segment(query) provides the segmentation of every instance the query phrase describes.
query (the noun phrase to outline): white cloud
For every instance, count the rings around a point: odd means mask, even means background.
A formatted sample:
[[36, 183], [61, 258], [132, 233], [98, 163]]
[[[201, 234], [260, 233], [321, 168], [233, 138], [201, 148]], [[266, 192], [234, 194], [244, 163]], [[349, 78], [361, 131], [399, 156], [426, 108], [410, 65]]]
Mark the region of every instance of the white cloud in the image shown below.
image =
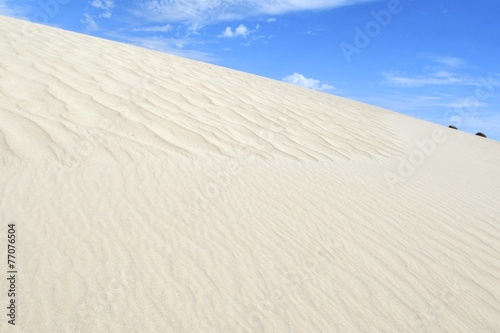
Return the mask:
[[6, 0], [0, 0], [0, 15], [6, 15], [12, 10], [8, 8], [6, 4]]
[[212, 62], [216, 60], [213, 54], [205, 52], [189, 49], [186, 48], [194, 43], [190, 39], [174, 38], [152, 37], [141, 38], [139, 37], [133, 37], [121, 35], [113, 35], [114, 39], [123, 40], [134, 45], [157, 51], [179, 56], [201, 61], [206, 62]]
[[84, 17], [81, 21], [85, 26], [87, 30], [95, 31], [99, 29], [99, 27], [95, 20], [93, 16], [90, 15], [85, 13], [84, 16]]
[[383, 72], [382, 75], [385, 79], [385, 82], [393, 86], [406, 87], [438, 86], [475, 86], [483, 90], [490, 90], [494, 87], [499, 86], [500, 82], [491, 75], [487, 78], [483, 77], [473, 77], [464, 73], [457, 73], [439, 70], [430, 73], [412, 76], [407, 76], [401, 75], [397, 72]]
[[112, 8], [114, 5], [114, 1], [112, 0], [94, 0], [90, 2], [91, 6], [96, 7], [94, 8], [105, 9]]
[[91, 1], [90, 5], [96, 8], [106, 10], [112, 9], [114, 6], [114, 0], [95, 0]]
[[463, 70], [467, 68], [460, 68], [465, 66], [465, 61], [461, 58], [446, 56], [423, 55], [424, 58], [434, 63], [432, 66], [427, 65], [423, 67], [421, 74], [413, 75], [403, 75], [396, 71], [390, 71], [381, 73], [387, 83], [394, 86], [405, 87], [440, 86], [472, 86], [488, 88], [490, 91], [493, 86], [497, 86], [499, 83], [491, 73], [488, 77], [474, 77]]
[[174, 28], [169, 24], [165, 24], [167, 25], [155, 26], [139, 28], [135, 28], [131, 30], [134, 32], [167, 32], [172, 30]]
[[0, 0], [0, 15], [26, 20], [29, 20], [28, 16], [27, 16], [30, 11], [26, 6], [20, 7], [20, 6], [13, 7], [15, 6], [11, 4], [7, 5], [7, 0]]
[[469, 97], [467, 98], [462, 98], [454, 102], [448, 104], [447, 107], [454, 108], [470, 110], [488, 106], [489, 105], [485, 103], [474, 97]]
[[257, 31], [260, 27], [259, 25], [256, 25], [255, 29], [251, 30], [247, 28], [244, 24], [240, 24], [238, 27], [233, 30], [231, 27], [226, 27], [226, 29], [217, 37], [229, 38], [242, 37], [246, 37], [251, 34]]
[[452, 68], [455, 68], [460, 67], [466, 63], [463, 59], [457, 57], [445, 56], [427, 56], [426, 58], [441, 65]]
[[294, 73], [283, 78], [283, 81], [293, 84], [316, 90], [331, 90], [336, 89], [336, 88], [330, 85], [322, 83], [318, 80], [310, 78], [307, 78], [303, 75], [298, 73]]
[[385, 77], [387, 83], [397, 86], [412, 87], [418, 87], [428, 85], [476, 85], [478, 81], [469, 78], [465, 76], [452, 73], [444, 71], [438, 71], [429, 74], [411, 77], [412, 76], [402, 76], [396, 73], [392, 72], [385, 72], [381, 74]]
[[[96, 20], [100, 18], [104, 18], [108, 19], [112, 17], [113, 11], [115, 5], [114, 0], [89, 0], [89, 5], [93, 8], [92, 12], [87, 9], [83, 15], [83, 19], [80, 20], [85, 26], [87, 30], [94, 31], [99, 30], [99, 26]], [[98, 12], [98, 14], [95, 13]]]
[[296, 11], [328, 9], [351, 5], [356, 3], [367, 2], [376, 0], [270, 0], [266, 1], [258, 0], [200, 0], [196, 1], [184, 0], [149, 0], [142, 3], [139, 10], [145, 18], [155, 21], [186, 22], [191, 24], [197, 27], [211, 23], [242, 19], [248, 17], [260, 15], [278, 15]]
[[500, 114], [477, 112], [469, 112], [467, 113], [461, 113], [449, 114], [444, 117], [443, 122], [449, 124], [456, 125], [459, 129], [473, 134], [477, 132], [482, 132], [486, 134], [490, 138], [494, 137], [500, 140]]
[[491, 138], [497, 138], [497, 140], [500, 140], [500, 114], [489, 114], [485, 115], [481, 114], [462, 119], [462, 129], [467, 131], [471, 133], [478, 131], [482, 132]]
[[269, 18], [267, 21], [267, 23], [273, 23], [277, 21], [277, 19], [275, 18]]
[[245, 25], [242, 24], [239, 26], [233, 31], [231, 27], [226, 27], [225, 31], [220, 35], [218, 36], [222, 37], [226, 37], [229, 38], [241, 36], [245, 37], [246, 36], [249, 34], [249, 30], [248, 29]]
[[97, 9], [99, 9], [103, 12], [98, 16], [100, 17], [109, 18], [112, 16], [112, 12], [115, 5], [114, 0], [92, 0], [90, 3], [91, 6]]

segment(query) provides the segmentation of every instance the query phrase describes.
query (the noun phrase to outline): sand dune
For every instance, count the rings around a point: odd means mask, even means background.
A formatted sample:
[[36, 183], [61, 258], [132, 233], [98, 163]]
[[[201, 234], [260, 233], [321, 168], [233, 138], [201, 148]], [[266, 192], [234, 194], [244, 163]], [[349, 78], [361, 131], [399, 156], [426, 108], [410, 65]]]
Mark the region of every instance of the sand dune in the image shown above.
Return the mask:
[[0, 331], [47, 332], [500, 332], [500, 143], [435, 125], [365, 104], [228, 69], [100, 39], [2, 17], [0, 21], [0, 178], [1, 254], [5, 261], [8, 224], [16, 223], [16, 327], [7, 323], [8, 263], [0, 264], [0, 300], [4, 313]]

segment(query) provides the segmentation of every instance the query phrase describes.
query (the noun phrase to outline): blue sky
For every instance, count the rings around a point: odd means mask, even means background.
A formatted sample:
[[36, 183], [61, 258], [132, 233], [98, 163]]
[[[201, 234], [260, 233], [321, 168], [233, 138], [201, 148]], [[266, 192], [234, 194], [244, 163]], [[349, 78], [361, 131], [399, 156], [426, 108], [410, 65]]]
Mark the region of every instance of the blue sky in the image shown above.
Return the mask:
[[0, 0], [0, 15], [5, 15], [191, 58], [299, 85], [371, 104], [444, 125], [454, 125], [470, 133], [483, 132], [490, 138], [500, 140], [500, 0], [459, 1], [415, 0], [272, 0], [266, 1], [244, 0], [147, 0], [143, 1], [97, 0]]

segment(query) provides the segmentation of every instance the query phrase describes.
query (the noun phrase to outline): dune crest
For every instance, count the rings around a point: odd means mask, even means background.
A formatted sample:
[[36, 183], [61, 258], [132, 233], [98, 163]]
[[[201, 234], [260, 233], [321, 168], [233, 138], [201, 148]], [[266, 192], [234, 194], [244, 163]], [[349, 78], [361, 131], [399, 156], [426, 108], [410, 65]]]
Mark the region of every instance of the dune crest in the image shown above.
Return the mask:
[[[500, 176], [500, 144], [358, 102], [229, 69], [0, 16], [0, 194], [1, 239], [7, 239], [8, 225], [16, 224], [18, 284], [16, 329], [21, 332], [500, 332], [500, 252]], [[4, 314], [0, 327], [1, 332], [13, 331]], [[1, 273], [0, 290], [2, 294], [10, 287]]]

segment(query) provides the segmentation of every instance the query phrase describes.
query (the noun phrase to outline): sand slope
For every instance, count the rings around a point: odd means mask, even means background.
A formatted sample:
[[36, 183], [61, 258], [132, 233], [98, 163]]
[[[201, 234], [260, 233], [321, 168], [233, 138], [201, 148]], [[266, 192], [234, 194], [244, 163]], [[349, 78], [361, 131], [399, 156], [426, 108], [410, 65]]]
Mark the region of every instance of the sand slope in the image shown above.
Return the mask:
[[[0, 256], [6, 257], [7, 224], [16, 222], [18, 283], [17, 324], [14, 329], [2, 314], [0, 331], [39, 332], [500, 332], [500, 143], [452, 130], [357, 102], [263, 78], [152, 51], [1, 17], [0, 22], [0, 196]], [[7, 307], [7, 268], [3, 259], [0, 268], [1, 309]]]

